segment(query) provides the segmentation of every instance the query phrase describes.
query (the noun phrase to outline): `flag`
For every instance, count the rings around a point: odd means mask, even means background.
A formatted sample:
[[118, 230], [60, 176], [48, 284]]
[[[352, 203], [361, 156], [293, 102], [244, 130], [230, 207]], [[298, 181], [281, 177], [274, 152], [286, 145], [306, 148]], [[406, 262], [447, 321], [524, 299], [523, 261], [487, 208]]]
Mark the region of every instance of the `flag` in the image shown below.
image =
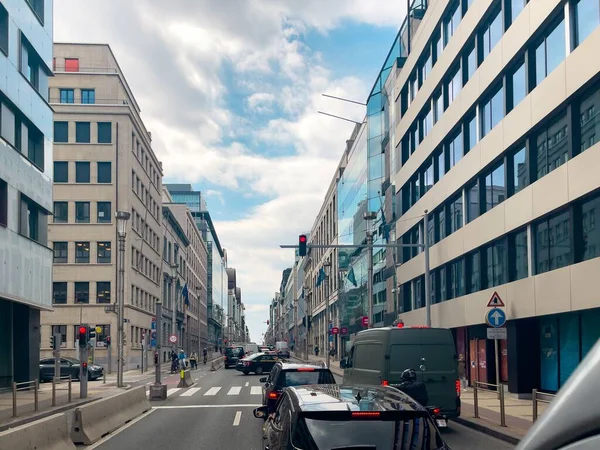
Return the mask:
[[320, 268], [316, 282], [316, 287], [319, 287], [324, 280], [326, 276], [325, 271], [323, 267]]
[[186, 283], [182, 291], [182, 295], [184, 299], [184, 303], [187, 307], [188, 306], [190, 305], [189, 298], [189, 291]]
[[348, 272], [347, 278], [356, 288], [357, 286], [357, 282], [355, 276], [353, 267], [350, 267], [350, 269]]

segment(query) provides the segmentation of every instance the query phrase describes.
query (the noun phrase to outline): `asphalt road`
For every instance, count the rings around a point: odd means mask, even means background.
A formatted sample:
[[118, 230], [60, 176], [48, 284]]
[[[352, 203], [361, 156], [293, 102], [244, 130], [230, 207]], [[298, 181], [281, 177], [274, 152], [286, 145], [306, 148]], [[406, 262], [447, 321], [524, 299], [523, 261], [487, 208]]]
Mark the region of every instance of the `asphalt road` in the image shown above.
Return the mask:
[[[160, 450], [176, 448], [262, 450], [262, 420], [254, 418], [252, 412], [261, 402], [260, 377], [255, 375], [245, 376], [233, 369], [211, 372], [204, 366], [197, 371], [192, 372], [192, 378], [198, 381], [192, 388], [176, 389], [177, 375], [169, 376], [164, 381], [169, 385], [168, 398], [163, 402], [153, 402], [154, 407], [150, 412], [131, 422], [92, 446], [86, 447], [87, 450]], [[443, 432], [443, 436], [453, 450], [468, 449], [477, 449], [496, 450], [514, 448], [508, 444], [452, 422], [449, 429]], [[342, 381], [336, 376], [336, 381]]]

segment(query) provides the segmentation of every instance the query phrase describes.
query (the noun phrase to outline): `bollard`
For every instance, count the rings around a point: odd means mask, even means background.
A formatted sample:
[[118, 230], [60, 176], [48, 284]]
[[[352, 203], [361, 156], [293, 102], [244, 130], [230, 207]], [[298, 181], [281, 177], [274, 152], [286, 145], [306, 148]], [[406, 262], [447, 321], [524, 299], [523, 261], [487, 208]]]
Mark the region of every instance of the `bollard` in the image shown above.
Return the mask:
[[51, 405], [54, 406], [56, 406], [56, 379], [57, 378], [53, 377], [52, 382], [52, 401]]
[[34, 407], [35, 411], [38, 411], [39, 401], [39, 382], [37, 378], [35, 379], [34, 390], [35, 388], [34, 395]]
[[532, 404], [533, 412], [532, 414], [533, 418], [533, 422], [536, 422], [538, 415], [537, 395], [537, 389], [533, 389], [532, 392]]
[[12, 386], [13, 396], [13, 417], [17, 417], [17, 385], [14, 381]]
[[103, 384], [106, 384], [106, 371], [103, 371]]
[[499, 384], [500, 391], [500, 415], [501, 425], [502, 427], [506, 427], [505, 403], [505, 395], [504, 388], [502, 384]]
[[473, 384], [474, 404], [474, 416], [475, 418], [479, 418], [478, 411], [478, 397], [477, 382], [474, 382]]
[[68, 402], [70, 403], [72, 400], [72, 380], [70, 375], [69, 374], [68, 383]]

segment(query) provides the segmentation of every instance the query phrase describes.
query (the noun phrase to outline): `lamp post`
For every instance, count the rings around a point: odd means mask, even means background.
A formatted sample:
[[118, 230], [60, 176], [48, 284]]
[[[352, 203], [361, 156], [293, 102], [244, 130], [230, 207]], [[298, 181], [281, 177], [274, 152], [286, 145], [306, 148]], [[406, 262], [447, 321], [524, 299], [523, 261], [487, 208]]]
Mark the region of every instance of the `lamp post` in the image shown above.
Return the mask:
[[367, 212], [363, 214], [367, 224], [366, 230], [367, 256], [367, 286], [368, 308], [368, 327], [372, 329], [373, 315], [373, 247], [372, 249], [374, 234], [371, 228], [371, 221], [377, 219], [377, 213], [373, 212]]
[[127, 221], [130, 219], [130, 213], [125, 211], [119, 211], [114, 214], [117, 220], [118, 246], [119, 257], [118, 262], [119, 267], [118, 272], [118, 283], [119, 287], [118, 292], [117, 331], [118, 342], [117, 369], [117, 385], [119, 388], [123, 387], [124, 347], [124, 275], [125, 245]]
[[331, 262], [327, 262], [323, 264], [323, 269], [325, 273], [325, 314], [326, 318], [325, 322], [326, 328], [326, 343], [327, 341], [326, 349], [327, 347], [326, 356], [326, 364], [329, 369], [330, 363], [330, 349], [329, 332], [330, 334], [329, 325], [329, 281], [331, 266]]

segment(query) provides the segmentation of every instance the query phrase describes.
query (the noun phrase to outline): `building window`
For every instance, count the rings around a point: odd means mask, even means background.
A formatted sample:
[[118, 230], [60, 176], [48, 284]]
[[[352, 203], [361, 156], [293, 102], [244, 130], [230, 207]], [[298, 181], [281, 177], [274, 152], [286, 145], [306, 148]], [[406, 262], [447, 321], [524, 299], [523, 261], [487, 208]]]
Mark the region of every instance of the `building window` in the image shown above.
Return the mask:
[[76, 162], [76, 183], [90, 183], [90, 162]]
[[552, 270], [564, 267], [571, 263], [572, 257], [571, 241], [570, 236], [570, 215], [568, 210], [549, 218], [539, 221], [534, 227], [536, 262], [536, 274], [540, 274]]
[[450, 228], [450, 234], [455, 232], [461, 228], [463, 224], [463, 204], [462, 193], [459, 193], [454, 199], [450, 201], [449, 206], [449, 210], [450, 218], [449, 216]]
[[[590, 200], [583, 202], [581, 206], [581, 221], [582, 231], [581, 235], [582, 241], [582, 258], [577, 259], [584, 261], [600, 256], [600, 228], [596, 228], [596, 217], [600, 215], [600, 197], [597, 197]], [[599, 225], [600, 223], [600, 216], [599, 218]]]
[[504, 201], [506, 197], [505, 168], [503, 162], [490, 172], [485, 178], [486, 199], [485, 212], [489, 211], [496, 206]]
[[37, 17], [42, 25], [44, 24], [44, 0], [26, 0], [27, 2], [30, 6], [37, 16]]
[[433, 102], [434, 112], [434, 122], [437, 123], [441, 118], [443, 114], [444, 109], [443, 104], [443, 97], [441, 92], [439, 92], [434, 98]]
[[565, 27], [564, 19], [562, 19], [542, 41], [537, 47], [535, 51], [535, 63], [536, 87], [566, 58]]
[[64, 161], [54, 161], [54, 176], [53, 183], [68, 183], [68, 162]]
[[0, 121], [1, 131], [1, 135], [8, 143], [14, 147], [16, 144], [15, 137], [16, 125], [16, 121], [14, 112], [9, 108], [7, 104], [2, 103], [1, 108]]
[[516, 281], [528, 277], [528, 253], [527, 232], [526, 228], [509, 235], [509, 273], [510, 281]]
[[59, 121], [54, 123], [54, 143], [68, 143], [68, 122]]
[[512, 171], [512, 183], [510, 186], [510, 194], [513, 195], [525, 188], [529, 183], [529, 168], [526, 153], [526, 147], [524, 146], [512, 152], [509, 157], [509, 162], [511, 166], [510, 170]]
[[433, 187], [434, 181], [434, 167], [432, 161], [430, 161], [428, 167], [427, 165], [423, 171], [423, 195], [427, 192]]
[[97, 288], [97, 299], [96, 303], [103, 304], [111, 304], [111, 283], [106, 281], [102, 282], [96, 282]]
[[526, 4], [528, 0], [510, 0], [511, 25], [515, 21], [518, 16], [522, 11], [526, 5]]
[[455, 71], [448, 83], [446, 88], [447, 92], [448, 102], [449, 107], [457, 97], [460, 92], [462, 88], [462, 74], [460, 65]]
[[68, 242], [54, 242], [53, 247], [54, 245], [54, 258], [53, 263], [68, 263]]
[[111, 223], [111, 202], [97, 202], [97, 223]]
[[0, 3], [0, 49], [7, 57], [9, 52], [9, 15], [7, 11], [4, 6]]
[[449, 43], [450, 39], [455, 33], [457, 28], [461, 21], [462, 17], [462, 12], [460, 2], [460, 0], [452, 6], [450, 10], [450, 14], [444, 22], [444, 48]]
[[580, 128], [581, 134], [580, 138], [581, 146], [580, 151], [582, 152], [595, 145], [598, 141], [595, 135], [600, 134], [600, 90], [596, 90], [596, 91], [581, 101], [580, 110]]
[[435, 244], [437, 242], [436, 239], [436, 228], [435, 223], [436, 225], [436, 218], [434, 214], [430, 214], [428, 217], [427, 231], [428, 235], [428, 242], [430, 246]]
[[507, 282], [506, 253], [506, 245], [504, 239], [500, 239], [485, 248], [484, 252], [486, 272], [486, 278], [485, 280], [486, 284], [483, 288], [491, 288], [503, 284]]
[[471, 45], [467, 47], [467, 52], [464, 58], [464, 65], [463, 63], [464, 70], [465, 84], [471, 79], [477, 69], [477, 54], [475, 46], [473, 42]]
[[467, 199], [468, 203], [467, 216], [467, 222], [471, 222], [477, 218], [480, 214], [480, 196], [479, 183], [476, 179], [467, 189]]
[[97, 242], [97, 263], [101, 263], [103, 264], [107, 263], [111, 263], [111, 241], [105, 242]]
[[429, 109], [428, 109], [422, 118], [422, 122], [421, 126], [423, 137], [423, 139], [427, 136], [433, 127], [433, 112]]
[[460, 259], [450, 263], [446, 266], [449, 280], [449, 288], [450, 286], [449, 298], [456, 298], [465, 295], [465, 283], [463, 269], [463, 261], [464, 260]]
[[45, 218], [45, 213], [39, 205], [29, 198], [22, 194], [21, 193], [19, 222], [20, 234], [29, 238], [43, 245], [47, 245], [47, 238]]
[[98, 143], [104, 143], [108, 144], [112, 142], [112, 126], [111, 122], [97, 122], [98, 130]]
[[504, 116], [504, 90], [502, 86], [499, 86], [495, 92], [491, 95], [489, 99], [481, 108], [482, 136], [486, 136], [502, 119]]
[[90, 143], [90, 122], [76, 122], [76, 143]]
[[54, 336], [59, 334], [61, 337], [61, 348], [66, 348], [67, 332], [67, 326], [65, 325], [52, 325], [51, 328], [51, 335]]
[[577, 46], [582, 43], [591, 33], [595, 29], [600, 25], [600, 4], [599, 0], [577, 0], [575, 3], [575, 41]]
[[66, 103], [70, 104], [74, 103], [74, 90], [72, 89], [59, 89], [60, 97], [60, 103]]
[[449, 164], [448, 169], [449, 170], [457, 164], [463, 156], [464, 152], [463, 141], [463, 137], [462, 132], [459, 131], [449, 143], [447, 148], [448, 160]]
[[[42, 171], [44, 170], [44, 137], [42, 133], [33, 126], [29, 126], [27, 130], [27, 156], [30, 161]], [[19, 135], [19, 140], [24, 139], [25, 136]], [[24, 127], [23, 123], [21, 129], [23, 129]]]
[[465, 153], [469, 151], [476, 145], [478, 141], [477, 128], [477, 116], [473, 113], [469, 117], [465, 126], [465, 130], [467, 134], [465, 138], [465, 143], [467, 147]]
[[101, 329], [100, 333], [96, 332], [96, 347], [102, 348], [106, 348], [106, 342], [108, 337], [110, 337], [111, 333], [110, 329], [110, 325], [106, 324], [108, 325], [96, 325], [96, 328], [100, 327]]
[[67, 304], [67, 282], [53, 282], [53, 304]]
[[519, 67], [514, 70], [510, 76], [509, 74], [510, 90], [511, 94], [509, 98], [510, 98], [511, 103], [509, 106], [509, 110], [515, 107], [524, 99], [527, 94], [527, 82], [525, 66], [524, 61], [521, 61]]
[[439, 296], [440, 302], [442, 302], [448, 300], [447, 281], [447, 272], [446, 267], [441, 267], [436, 271], [438, 272], [439, 288]]
[[90, 242], [77, 242], [75, 247], [76, 251], [75, 258], [75, 263], [90, 263]]
[[438, 211], [434, 213], [436, 215], [437, 219], [437, 226], [439, 238], [438, 242], [442, 240], [446, 237], [448, 236], [446, 218], [444, 207], [442, 206]]
[[[20, 52], [21, 72], [33, 87], [39, 92], [40, 86], [40, 75], [46, 76], [41, 68], [40, 61], [41, 59], [31, 44], [24, 35], [25, 34], [21, 33]], [[47, 91], [45, 91], [43, 96], [45, 96]]]
[[557, 168], [568, 161], [569, 133], [567, 115], [563, 112], [549, 127], [538, 134], [536, 138], [536, 143], [537, 179], [539, 179]]
[[481, 264], [480, 255], [479, 251], [475, 251], [467, 255], [466, 260], [466, 271], [468, 278], [468, 293], [473, 293], [477, 292], [481, 290]]
[[0, 179], [0, 225], [6, 227], [7, 225], [8, 200], [8, 189], [7, 184], [4, 180]]
[[89, 282], [75, 282], [75, 303], [78, 304], [78, 303], [89, 304]]
[[84, 104], [95, 104], [95, 90], [93, 89], [82, 89], [81, 92], [81, 103]]
[[90, 223], [90, 202], [75, 202], [76, 218], [76, 223]]
[[97, 162], [97, 177], [98, 183], [111, 183], [112, 181], [111, 162]]
[[488, 19], [483, 32], [481, 36], [481, 40], [483, 51], [483, 55], [484, 59], [490, 54], [492, 50], [502, 37], [503, 32], [502, 17], [501, 10], [497, 9], [490, 19]]
[[53, 223], [68, 223], [68, 202], [54, 202]]
[[446, 162], [445, 153], [442, 147], [435, 157], [437, 161], [436, 168], [437, 166], [437, 180], [439, 181], [445, 175], [446, 171]]
[[65, 71], [68, 72], [79, 72], [79, 59], [73, 58], [65, 58]]

